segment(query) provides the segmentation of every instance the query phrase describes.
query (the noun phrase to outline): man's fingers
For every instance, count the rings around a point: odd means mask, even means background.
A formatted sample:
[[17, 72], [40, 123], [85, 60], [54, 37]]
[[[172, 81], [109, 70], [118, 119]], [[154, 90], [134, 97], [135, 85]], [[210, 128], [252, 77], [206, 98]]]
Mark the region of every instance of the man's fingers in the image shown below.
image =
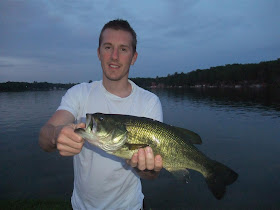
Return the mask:
[[79, 153], [80, 151], [81, 150], [74, 149], [70, 147], [63, 145], [59, 145], [58, 148], [59, 146], [58, 150], [61, 156], [73, 156]]
[[74, 132], [75, 127], [80, 125], [81, 127], [82, 125], [82, 123], [77, 125], [72, 125], [66, 126], [62, 128], [58, 137], [59, 140], [59, 138], [61, 139], [66, 138], [64, 137], [71, 138], [71, 140], [79, 143], [83, 142], [83, 138], [77, 134], [75, 133]]
[[145, 150], [146, 160], [145, 158], [146, 169], [151, 170], [153, 170], [155, 165], [154, 159], [154, 155], [151, 147], [146, 147]]
[[83, 146], [84, 141], [78, 142], [74, 141], [69, 138], [65, 137], [59, 137], [57, 141], [57, 149], [60, 151], [66, 151], [71, 153], [75, 153], [76, 154], [80, 152]]
[[84, 123], [80, 123], [76, 125], [75, 128], [75, 129], [80, 128], [86, 128], [86, 124]]
[[154, 171], [159, 171], [163, 168], [163, 164], [162, 157], [160, 155], [156, 155], [155, 158], [155, 162], [153, 163], [155, 163], [154, 167]]
[[141, 147], [138, 151], [138, 169], [141, 170], [145, 170], [146, 168], [146, 163], [145, 150], [142, 148]]
[[71, 139], [65, 136], [59, 136], [57, 140], [57, 146], [60, 145], [65, 145], [69, 147], [70, 148], [81, 150], [81, 149], [83, 145], [83, 139], [80, 140], [82, 141], [74, 141]]
[[130, 166], [135, 167], [142, 171], [146, 169], [151, 170], [158, 171], [158, 172], [162, 169], [163, 165], [163, 162], [161, 156], [159, 155], [154, 156], [153, 151], [151, 147], [148, 147], [144, 148], [140, 148], [137, 153], [134, 154], [130, 160], [127, 160], [127, 162]]
[[57, 131], [59, 131], [56, 144], [60, 154], [63, 156], [72, 156], [76, 154], [80, 153], [81, 150], [83, 146], [84, 142], [83, 138], [74, 132], [74, 129], [77, 127], [81, 127], [85, 126], [84, 123], [79, 123], [81, 124], [75, 125], [73, 124], [62, 127], [58, 127]]
[[138, 163], [138, 153], [134, 153], [136, 154], [133, 154], [132, 158], [129, 160], [127, 160], [127, 163], [132, 167], [136, 167]]

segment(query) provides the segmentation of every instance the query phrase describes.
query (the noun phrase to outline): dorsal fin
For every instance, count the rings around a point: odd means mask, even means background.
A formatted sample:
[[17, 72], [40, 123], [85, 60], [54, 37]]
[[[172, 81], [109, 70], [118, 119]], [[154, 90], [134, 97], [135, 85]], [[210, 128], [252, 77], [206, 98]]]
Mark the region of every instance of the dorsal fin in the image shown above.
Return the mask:
[[200, 136], [194, 132], [187, 129], [174, 126], [171, 126], [179, 132], [185, 137], [187, 137], [187, 139], [188, 139], [190, 143], [195, 144], [202, 144], [202, 141]]

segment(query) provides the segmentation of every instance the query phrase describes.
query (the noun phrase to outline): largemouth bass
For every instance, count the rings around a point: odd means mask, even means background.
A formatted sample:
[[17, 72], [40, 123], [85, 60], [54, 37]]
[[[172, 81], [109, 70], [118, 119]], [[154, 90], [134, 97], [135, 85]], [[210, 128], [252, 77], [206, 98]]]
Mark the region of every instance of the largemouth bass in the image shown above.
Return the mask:
[[148, 118], [125, 115], [95, 113], [86, 115], [86, 129], [80, 128], [74, 131], [90, 143], [100, 148], [110, 154], [126, 159], [130, 159], [134, 153], [138, 151], [139, 148], [150, 146], [153, 150], [154, 154], [160, 154], [163, 160], [163, 167], [172, 173], [177, 174], [187, 169], [191, 169], [199, 172], [203, 175], [210, 190], [217, 199], [221, 199], [224, 195], [226, 190], [226, 186], [231, 184], [236, 181], [238, 174], [226, 166], [216, 161], [209, 158], [197, 149], [193, 144], [201, 144], [201, 139], [199, 135], [189, 130], [173, 126], [154, 120]]

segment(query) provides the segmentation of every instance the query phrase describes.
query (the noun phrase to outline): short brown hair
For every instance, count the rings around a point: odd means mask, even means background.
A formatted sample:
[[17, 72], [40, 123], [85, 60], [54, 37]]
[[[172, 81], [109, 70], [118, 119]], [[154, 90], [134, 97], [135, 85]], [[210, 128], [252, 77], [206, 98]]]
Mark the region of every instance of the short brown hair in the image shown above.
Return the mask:
[[137, 40], [137, 36], [135, 32], [128, 22], [128, 21], [120, 19], [118, 19], [110, 21], [104, 25], [101, 31], [99, 38], [99, 48], [102, 42], [102, 34], [104, 31], [104, 30], [109, 28], [112, 29], [117, 30], [121, 30], [126, 31], [131, 33], [133, 39], [132, 40], [132, 46], [135, 54], [136, 50]]

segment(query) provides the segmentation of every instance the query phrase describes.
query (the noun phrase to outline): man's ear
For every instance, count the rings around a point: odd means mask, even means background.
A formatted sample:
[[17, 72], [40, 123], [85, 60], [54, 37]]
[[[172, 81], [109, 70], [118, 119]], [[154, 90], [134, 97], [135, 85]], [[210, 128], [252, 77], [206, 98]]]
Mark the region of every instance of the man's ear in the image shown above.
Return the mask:
[[97, 50], [97, 54], [100, 61], [100, 48], [98, 46]]
[[138, 55], [137, 51], [135, 51], [135, 52], [132, 59], [131, 64], [132, 65], [134, 65], [135, 61], [136, 62]]

